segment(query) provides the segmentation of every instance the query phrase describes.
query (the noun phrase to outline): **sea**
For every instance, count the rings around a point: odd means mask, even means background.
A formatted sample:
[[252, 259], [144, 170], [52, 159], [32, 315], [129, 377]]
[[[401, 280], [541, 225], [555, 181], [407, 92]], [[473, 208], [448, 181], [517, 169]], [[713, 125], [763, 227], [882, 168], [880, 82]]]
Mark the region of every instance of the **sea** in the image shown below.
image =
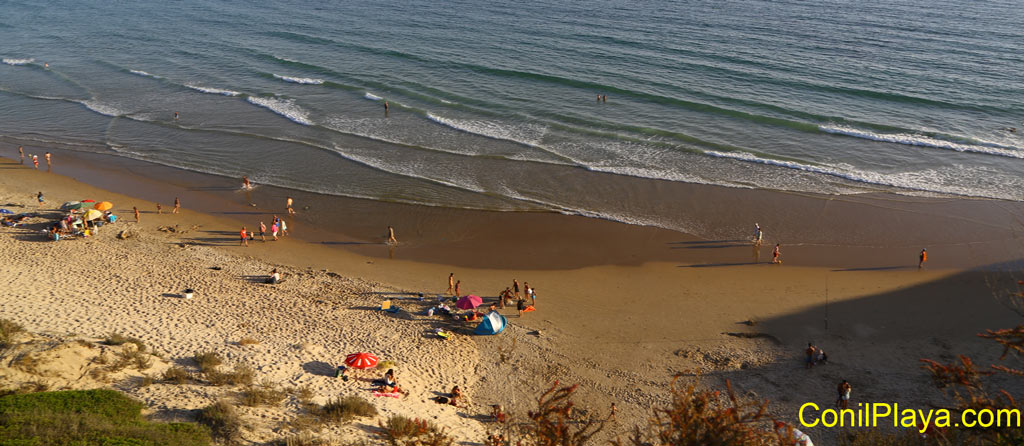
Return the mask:
[[150, 2], [0, 0], [0, 145], [8, 156], [15, 145], [107, 154], [194, 171], [315, 193], [438, 207], [508, 211], [552, 211], [681, 230], [693, 223], [666, 184], [689, 183], [841, 196], [878, 192], [908, 195], [1024, 201], [1024, 8], [1012, 1], [644, 1], [345, 1], [335, 2], [190, 0]]

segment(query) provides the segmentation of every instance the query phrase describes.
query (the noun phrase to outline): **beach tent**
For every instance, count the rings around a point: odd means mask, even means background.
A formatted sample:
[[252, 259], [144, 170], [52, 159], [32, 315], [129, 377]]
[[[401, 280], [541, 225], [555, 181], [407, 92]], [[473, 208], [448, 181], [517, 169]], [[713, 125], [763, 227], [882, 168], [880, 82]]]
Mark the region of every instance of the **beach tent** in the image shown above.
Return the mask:
[[495, 335], [502, 332], [507, 324], [507, 319], [502, 315], [495, 311], [493, 311], [485, 315], [482, 322], [478, 325], [474, 331], [475, 334], [482, 335]]

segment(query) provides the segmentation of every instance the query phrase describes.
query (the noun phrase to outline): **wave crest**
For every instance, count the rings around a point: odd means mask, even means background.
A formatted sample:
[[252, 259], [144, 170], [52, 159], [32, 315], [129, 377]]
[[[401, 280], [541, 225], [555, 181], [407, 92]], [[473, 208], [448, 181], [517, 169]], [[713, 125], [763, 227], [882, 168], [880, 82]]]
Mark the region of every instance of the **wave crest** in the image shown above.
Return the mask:
[[238, 96], [242, 93], [235, 91], [229, 90], [210, 87], [205, 87], [193, 84], [186, 84], [185, 86], [191, 89], [201, 92], [211, 94], [216, 94], [228, 96]]
[[247, 97], [247, 101], [255, 105], [266, 108], [297, 123], [304, 125], [311, 125], [315, 124], [311, 120], [307, 111], [296, 105], [294, 101], [289, 99], [284, 99], [265, 97]]
[[5, 64], [12, 65], [16, 66], [27, 65], [34, 62], [36, 60], [33, 58], [18, 59], [16, 58], [3, 58], [2, 61]]
[[324, 83], [324, 79], [307, 78], [303, 78], [287, 76], [277, 75], [279, 74], [273, 74], [273, 77], [284, 81], [293, 83], [304, 84], [319, 85]]

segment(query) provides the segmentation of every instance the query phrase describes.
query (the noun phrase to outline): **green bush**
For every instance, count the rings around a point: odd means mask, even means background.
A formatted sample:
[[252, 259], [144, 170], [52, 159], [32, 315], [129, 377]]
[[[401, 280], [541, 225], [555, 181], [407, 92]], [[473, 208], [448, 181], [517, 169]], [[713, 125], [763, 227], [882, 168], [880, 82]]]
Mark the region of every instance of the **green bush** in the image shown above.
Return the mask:
[[0, 397], [0, 445], [55, 446], [59, 445], [94, 446], [132, 445], [159, 446], [210, 446], [211, 440], [208, 432], [204, 427], [191, 423], [156, 423], [145, 421], [140, 413], [143, 405], [118, 392], [109, 390], [47, 392]]

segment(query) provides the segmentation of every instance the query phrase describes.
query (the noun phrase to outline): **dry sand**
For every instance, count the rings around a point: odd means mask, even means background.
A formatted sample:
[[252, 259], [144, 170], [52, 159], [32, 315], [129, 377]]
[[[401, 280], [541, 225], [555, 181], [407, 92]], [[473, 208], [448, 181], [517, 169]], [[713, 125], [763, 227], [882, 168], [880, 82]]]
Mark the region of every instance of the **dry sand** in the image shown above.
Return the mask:
[[[48, 201], [41, 211], [49, 213], [62, 202], [86, 198], [113, 201], [122, 222], [102, 228], [97, 238], [52, 242], [26, 229], [0, 228], [0, 288], [0, 316], [20, 322], [32, 331], [98, 337], [114, 331], [141, 338], [173, 362], [191, 367], [195, 351], [218, 351], [230, 364], [245, 362], [257, 370], [257, 378], [288, 387], [309, 386], [320, 400], [353, 393], [370, 399], [384, 412], [429, 418], [450, 429], [460, 441], [479, 442], [494, 425], [481, 420], [489, 404], [504, 403], [521, 419], [538, 394], [554, 381], [580, 384], [579, 401], [593, 415], [604, 415], [614, 401], [621, 410], [610, 436], [645, 420], [652, 405], [667, 403], [666, 386], [675, 372], [701, 370], [705, 384], [719, 386], [728, 378], [743, 394], [770, 401], [774, 417], [796, 422], [796, 408], [807, 400], [830, 406], [836, 383], [845, 378], [854, 385], [854, 402], [883, 401], [919, 408], [943, 402], [919, 366], [918, 357], [951, 360], [957, 353], [971, 353], [983, 361], [995, 360], [1000, 349], [972, 336], [984, 329], [1015, 326], [1021, 318], [1004, 304], [1016, 278], [995, 269], [917, 269], [912, 260], [891, 255], [892, 247], [863, 245], [833, 248], [834, 255], [804, 256], [825, 259], [817, 266], [810, 260], [774, 265], [751, 262], [750, 246], [738, 240], [711, 241], [642, 228], [624, 238], [648, 240], [653, 247], [637, 247], [627, 262], [572, 262], [571, 267], [538, 269], [474, 268], [402, 258], [402, 244], [393, 259], [290, 238], [238, 248], [239, 221], [190, 211], [188, 199], [181, 215], [144, 213], [141, 225], [131, 222], [131, 206], [154, 210], [153, 203], [101, 190], [59, 175], [33, 171], [4, 160], [0, 182], [0, 205], [11, 203], [35, 211], [34, 192], [44, 190]], [[519, 318], [508, 309], [510, 328], [497, 337], [456, 336], [447, 342], [429, 335], [434, 327], [453, 323], [421, 314], [428, 305], [407, 293], [442, 293], [449, 272], [455, 272], [466, 292], [492, 298], [515, 278], [538, 287], [538, 311]], [[398, 378], [412, 394], [404, 399], [372, 398], [364, 381], [345, 383], [328, 375], [345, 353], [368, 350], [397, 363]], [[231, 391], [211, 386], [159, 384], [138, 389], [122, 383], [118, 386], [148, 403], [160, 418], [181, 418]], [[989, 233], [989, 239], [960, 240], [940, 228], [926, 228], [946, 238], [934, 242], [943, 246], [1011, 245], [1019, 228], [1019, 206], [999, 204], [1009, 210], [987, 214], [970, 233]], [[298, 405], [290, 398], [283, 409], [247, 409], [246, 415], [255, 428], [245, 436], [256, 444], [284, 436]], [[470, 391], [472, 406], [460, 410], [436, 405], [428, 399], [456, 384]], [[829, 352], [831, 364], [804, 371], [800, 351], [811, 340]], [[378, 420], [365, 420], [324, 434], [355, 439], [370, 435]], [[291, 275], [283, 284], [274, 287], [255, 281], [278, 265]], [[388, 295], [410, 311], [394, 316], [374, 309]], [[818, 445], [836, 442], [838, 430], [807, 429]], [[1015, 259], [983, 252], [963, 261], [981, 265]], [[262, 208], [243, 214], [229, 214], [253, 228], [252, 220], [270, 217]], [[566, 257], [587, 256], [568, 243], [553, 247]], [[822, 212], [819, 222], [827, 228], [843, 217]], [[177, 296], [187, 286], [198, 290], [192, 301]], [[259, 345], [238, 346], [241, 337], [255, 338]], [[115, 236], [126, 227], [135, 235], [124, 241]], [[800, 257], [801, 249], [784, 251], [784, 258]], [[931, 263], [940, 267], [954, 263], [940, 257]], [[950, 210], [980, 205], [955, 202]], [[415, 233], [398, 237], [417, 244]], [[381, 245], [358, 245], [384, 253]], [[599, 246], [604, 239], [578, 241]], [[452, 327], [466, 334], [472, 325]], [[646, 252], [663, 252], [645, 261]], [[158, 230], [177, 225], [177, 233]]]

